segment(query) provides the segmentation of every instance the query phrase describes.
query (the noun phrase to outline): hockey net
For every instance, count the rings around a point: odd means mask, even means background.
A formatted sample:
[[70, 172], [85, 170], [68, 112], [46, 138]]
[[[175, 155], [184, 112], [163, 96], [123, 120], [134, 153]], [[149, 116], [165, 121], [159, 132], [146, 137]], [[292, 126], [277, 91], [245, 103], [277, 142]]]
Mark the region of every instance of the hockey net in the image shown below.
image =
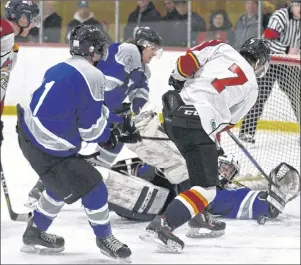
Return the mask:
[[[300, 57], [274, 55], [271, 58], [271, 66], [266, 76], [258, 82], [260, 91], [257, 102], [243, 121], [232, 129], [233, 132], [267, 174], [282, 162], [285, 162], [296, 168], [300, 174], [300, 101], [301, 95], [300, 78]], [[226, 153], [232, 153], [238, 160], [241, 168], [240, 175], [235, 179], [245, 185], [252, 188], [262, 188], [268, 185], [259, 171], [233, 141], [225, 131], [221, 135], [221, 145]], [[263, 113], [260, 112], [263, 106]]]

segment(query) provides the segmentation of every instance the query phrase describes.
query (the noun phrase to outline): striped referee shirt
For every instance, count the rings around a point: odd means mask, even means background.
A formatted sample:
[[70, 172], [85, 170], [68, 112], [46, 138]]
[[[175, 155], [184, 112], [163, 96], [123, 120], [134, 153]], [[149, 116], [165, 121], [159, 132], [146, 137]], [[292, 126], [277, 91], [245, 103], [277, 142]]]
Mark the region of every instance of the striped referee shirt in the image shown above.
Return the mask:
[[289, 8], [283, 8], [278, 10], [272, 15], [270, 19], [267, 27], [264, 32], [264, 36], [270, 43], [271, 54], [287, 54], [290, 47], [291, 48], [300, 48], [300, 20], [294, 18]]

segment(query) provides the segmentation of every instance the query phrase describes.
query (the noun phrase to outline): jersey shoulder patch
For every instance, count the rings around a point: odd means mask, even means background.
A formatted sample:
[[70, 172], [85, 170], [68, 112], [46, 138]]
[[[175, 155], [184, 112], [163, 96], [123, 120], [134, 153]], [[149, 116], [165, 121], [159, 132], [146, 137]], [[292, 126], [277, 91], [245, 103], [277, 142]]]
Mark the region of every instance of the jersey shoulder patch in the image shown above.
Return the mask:
[[141, 60], [141, 55], [139, 50], [137, 46], [133, 44], [127, 43], [123, 43], [118, 47], [118, 51], [116, 55], [115, 54], [115, 59], [116, 61], [124, 66], [126, 72], [130, 73], [134, 70], [139, 68], [142, 65]]
[[106, 85], [106, 81], [105, 77], [101, 71], [97, 68], [90, 64], [86, 59], [79, 57], [73, 57], [64, 62], [75, 68], [83, 77], [84, 78], [87, 85], [94, 100], [99, 101], [104, 100], [104, 93]]
[[7, 20], [1, 18], [0, 32], [0, 36], [1, 38], [7, 35], [14, 34], [14, 30], [13, 29]]
[[0, 31], [1, 41], [1, 56], [4, 56], [11, 51], [14, 45], [14, 32], [11, 26], [7, 20], [3, 19], [1, 19]]

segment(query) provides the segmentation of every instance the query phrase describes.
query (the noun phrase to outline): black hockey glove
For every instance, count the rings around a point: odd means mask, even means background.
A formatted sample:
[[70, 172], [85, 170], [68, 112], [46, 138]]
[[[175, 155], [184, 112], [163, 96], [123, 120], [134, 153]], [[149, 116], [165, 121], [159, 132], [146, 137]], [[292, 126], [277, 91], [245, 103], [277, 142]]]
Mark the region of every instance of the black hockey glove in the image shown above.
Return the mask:
[[136, 143], [142, 141], [139, 130], [136, 127], [134, 123], [131, 118], [131, 115], [126, 115], [128, 116], [124, 116], [124, 123], [121, 130], [121, 134], [119, 138], [119, 142], [126, 143]]
[[0, 147], [2, 144], [3, 139], [4, 141], [3, 136], [3, 123], [0, 119]]
[[111, 128], [110, 135], [110, 137], [108, 141], [104, 142], [98, 143], [99, 146], [107, 150], [110, 150], [114, 149], [119, 141], [118, 139], [120, 135], [120, 131], [116, 128]]
[[180, 81], [176, 79], [171, 75], [169, 78], [168, 83], [171, 86], [173, 86], [175, 90], [179, 93], [180, 93], [184, 86], [185, 82], [186, 81]]

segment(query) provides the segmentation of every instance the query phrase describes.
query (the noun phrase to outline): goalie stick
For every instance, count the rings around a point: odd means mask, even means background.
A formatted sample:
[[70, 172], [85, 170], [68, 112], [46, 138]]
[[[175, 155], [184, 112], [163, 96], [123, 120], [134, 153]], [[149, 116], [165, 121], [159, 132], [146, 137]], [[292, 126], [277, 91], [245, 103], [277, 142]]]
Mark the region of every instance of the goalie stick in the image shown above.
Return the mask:
[[24, 222], [28, 222], [28, 221], [32, 215], [32, 213], [18, 213], [14, 212], [11, 205], [11, 201], [9, 196], [8, 189], [6, 183], [2, 166], [1, 159], [0, 161], [0, 167], [1, 181], [5, 197], [7, 205], [7, 206], [11, 220], [15, 221]]
[[264, 177], [270, 184], [275, 186], [279, 188], [279, 185], [273, 182], [271, 179], [265, 172], [245, 147], [236, 137], [230, 130], [227, 130], [228, 135], [232, 138], [232, 139], [239, 147], [248, 158], [253, 164], [261, 173]]

